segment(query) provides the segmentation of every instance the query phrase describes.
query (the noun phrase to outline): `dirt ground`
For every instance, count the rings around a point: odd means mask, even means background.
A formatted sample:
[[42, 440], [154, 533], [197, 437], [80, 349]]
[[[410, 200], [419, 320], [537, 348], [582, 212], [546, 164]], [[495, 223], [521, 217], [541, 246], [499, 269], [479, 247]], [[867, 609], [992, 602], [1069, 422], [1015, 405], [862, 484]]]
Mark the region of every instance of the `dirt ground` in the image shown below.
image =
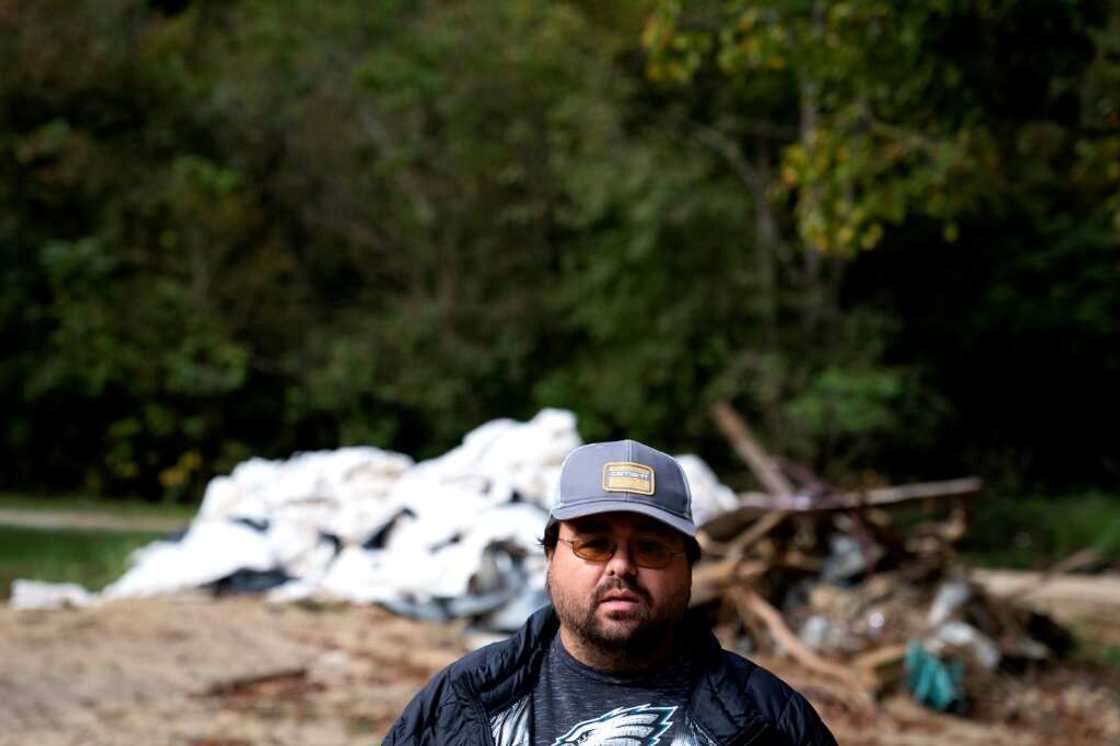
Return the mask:
[[[430, 675], [478, 642], [459, 625], [421, 624], [372, 607], [275, 605], [249, 598], [212, 599], [196, 596], [110, 603], [96, 608], [55, 611], [0, 610], [0, 745], [75, 746], [171, 744], [185, 746], [341, 745], [378, 743], [405, 703]], [[904, 696], [889, 696], [871, 708], [851, 704], [849, 695], [781, 660], [760, 661], [807, 694], [843, 743], [887, 746], [1081, 744], [1120, 744], [1120, 681], [1116, 675], [1065, 667], [986, 684], [972, 719], [940, 715], [921, 709]]]

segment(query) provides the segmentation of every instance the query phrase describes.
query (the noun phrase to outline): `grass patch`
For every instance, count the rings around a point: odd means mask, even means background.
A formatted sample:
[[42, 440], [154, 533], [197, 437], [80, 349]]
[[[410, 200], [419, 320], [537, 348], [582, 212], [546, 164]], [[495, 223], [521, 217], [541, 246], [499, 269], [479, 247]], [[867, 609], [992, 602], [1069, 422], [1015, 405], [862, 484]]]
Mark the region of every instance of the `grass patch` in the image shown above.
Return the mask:
[[1120, 563], [1120, 494], [1091, 493], [1056, 497], [1025, 497], [997, 496], [975, 500], [968, 532], [960, 545], [960, 550], [972, 564], [1027, 569], [1043, 568], [1080, 550], [1091, 547], [1101, 554], [1104, 564]]
[[161, 537], [158, 533], [123, 533], [102, 531], [48, 530], [0, 526], [0, 598], [9, 598], [11, 581], [18, 578], [60, 582], [76, 582], [92, 590], [98, 590], [121, 575], [128, 566], [128, 556], [135, 549]]
[[1094, 648], [1090, 647], [1080, 653], [1082, 659], [1099, 666], [1111, 668], [1120, 671], [1120, 646], [1113, 645]]
[[1120, 645], [1085, 645], [1078, 648], [1080, 659], [1091, 663], [1120, 671]]
[[58, 496], [54, 495], [38, 496], [26, 493], [0, 492], [0, 510], [6, 509], [19, 510], [83, 512], [124, 516], [158, 516], [188, 519], [192, 518], [198, 511], [198, 505], [167, 504], [147, 502], [136, 498], [99, 498], [77, 495]]

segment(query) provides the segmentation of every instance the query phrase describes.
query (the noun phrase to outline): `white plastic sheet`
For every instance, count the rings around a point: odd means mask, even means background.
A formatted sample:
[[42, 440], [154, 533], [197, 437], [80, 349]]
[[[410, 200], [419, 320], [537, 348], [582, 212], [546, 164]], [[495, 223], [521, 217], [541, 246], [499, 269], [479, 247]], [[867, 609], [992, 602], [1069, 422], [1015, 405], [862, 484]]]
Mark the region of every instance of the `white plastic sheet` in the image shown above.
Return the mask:
[[[135, 552], [131, 569], [99, 595], [104, 598], [151, 596], [214, 584], [245, 572], [267, 573], [291, 580], [269, 591], [273, 601], [312, 599], [380, 603], [400, 612], [428, 618], [474, 617], [496, 629], [513, 629], [547, 598], [544, 590], [545, 558], [539, 544], [564, 458], [581, 443], [574, 413], [547, 408], [525, 423], [503, 418], [485, 424], [465, 435], [462, 444], [440, 457], [415, 464], [408, 456], [368, 446], [299, 454], [283, 462], [252, 458], [209, 483], [197, 517], [181, 540], [156, 542]], [[689, 481], [697, 524], [737, 505], [735, 496], [697, 456], [678, 456]], [[42, 590], [36, 598], [25, 591], [22, 602], [59, 604], [58, 597], [85, 604], [97, 597], [61, 590], [54, 594]]]
[[203, 520], [195, 523], [179, 542], [160, 541], [141, 548], [135, 556], [136, 564], [119, 579], [104, 589], [102, 595], [107, 598], [139, 597], [164, 594], [201, 586], [217, 581], [241, 569], [265, 571], [275, 567], [275, 558], [263, 533], [240, 523], [217, 520]]
[[19, 609], [55, 609], [67, 607], [81, 607], [92, 605], [98, 598], [79, 585], [70, 583], [52, 583], [21, 579], [15, 579], [12, 584], [9, 606]]

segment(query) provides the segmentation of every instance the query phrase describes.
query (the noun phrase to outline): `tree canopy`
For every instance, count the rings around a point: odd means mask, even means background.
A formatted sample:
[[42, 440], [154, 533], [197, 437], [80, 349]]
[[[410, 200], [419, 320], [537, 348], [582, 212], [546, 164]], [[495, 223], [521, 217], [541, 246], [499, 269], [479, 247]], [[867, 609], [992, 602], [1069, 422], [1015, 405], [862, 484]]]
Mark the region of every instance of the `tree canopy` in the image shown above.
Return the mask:
[[842, 481], [943, 475], [961, 469], [1067, 486], [1115, 481], [1120, 466], [1102, 414], [1120, 370], [1120, 8], [1109, 2], [723, 0], [427, 2], [144, 0], [0, 2], [0, 389], [4, 410], [0, 486], [86, 489], [185, 500], [197, 497], [207, 478], [245, 458], [363, 442], [431, 456], [483, 421], [557, 405], [575, 410], [587, 439], [627, 435], [721, 459], [707, 405], [728, 397], [750, 417], [773, 448]]

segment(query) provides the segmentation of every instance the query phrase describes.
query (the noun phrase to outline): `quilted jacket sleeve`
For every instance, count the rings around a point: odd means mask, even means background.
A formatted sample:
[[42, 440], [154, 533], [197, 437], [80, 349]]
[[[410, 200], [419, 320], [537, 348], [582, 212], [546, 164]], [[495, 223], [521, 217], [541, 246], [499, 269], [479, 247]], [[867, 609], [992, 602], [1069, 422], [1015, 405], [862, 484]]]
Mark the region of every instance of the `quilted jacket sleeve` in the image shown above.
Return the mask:
[[383, 742], [384, 746], [416, 746], [423, 743], [424, 733], [431, 733], [435, 726], [438, 700], [446, 695], [447, 671], [445, 670], [430, 681], [409, 703], [395, 722]]
[[836, 740], [814, 709], [802, 695], [793, 692], [777, 725], [778, 730], [786, 736], [791, 744], [798, 746], [837, 746]]
[[[724, 666], [714, 680], [710, 695], [704, 702], [703, 714], [717, 740], [730, 740], [756, 733], [754, 743], [770, 746], [836, 746], [836, 740], [809, 702], [799, 693], [769, 671], [736, 655], [723, 651]], [[743, 715], [720, 719], [720, 712], [729, 712]], [[724, 707], [718, 706], [721, 699]]]
[[433, 678], [409, 703], [390, 730], [382, 744], [397, 746], [426, 746], [430, 744], [471, 744], [480, 742], [478, 735], [486, 727], [478, 711], [453, 684], [457, 667], [453, 664]]

